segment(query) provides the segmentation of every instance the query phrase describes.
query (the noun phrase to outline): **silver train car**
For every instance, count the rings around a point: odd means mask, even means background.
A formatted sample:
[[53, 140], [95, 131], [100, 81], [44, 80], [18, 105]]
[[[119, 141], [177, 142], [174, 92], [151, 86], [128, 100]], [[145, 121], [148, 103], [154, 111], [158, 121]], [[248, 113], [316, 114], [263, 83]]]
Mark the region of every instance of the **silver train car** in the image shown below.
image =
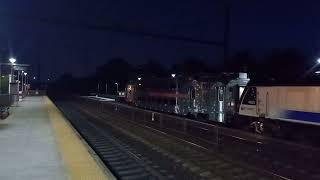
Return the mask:
[[229, 123], [237, 112], [237, 105], [240, 99], [242, 93], [249, 81], [249, 79], [246, 73], [223, 73], [212, 76], [201, 76], [196, 79], [189, 79], [179, 78], [174, 80], [172, 79], [157, 79], [153, 78], [149, 79], [144, 79], [140, 81], [131, 82], [127, 84], [126, 93], [126, 101], [129, 103], [139, 107], [163, 112], [172, 113], [179, 115], [191, 117], [202, 120], [205, 120], [222, 123]]
[[300, 84], [292, 84], [288, 85], [282, 84], [254, 84], [254, 83], [247, 86], [240, 101], [239, 110], [239, 119], [243, 119], [251, 124], [252, 122], [255, 126], [255, 132], [262, 133], [268, 130], [274, 132], [279, 131], [290, 132], [295, 131], [295, 133], [304, 133], [320, 126], [320, 85]]

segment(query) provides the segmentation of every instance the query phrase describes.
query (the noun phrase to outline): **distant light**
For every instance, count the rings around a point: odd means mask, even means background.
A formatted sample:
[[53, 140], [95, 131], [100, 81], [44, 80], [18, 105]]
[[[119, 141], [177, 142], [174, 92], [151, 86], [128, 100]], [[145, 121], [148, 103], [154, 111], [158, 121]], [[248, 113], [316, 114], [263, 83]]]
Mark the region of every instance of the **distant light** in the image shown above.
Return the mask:
[[138, 79], [140, 82], [142, 78], [140, 77], [138, 77]]
[[13, 65], [16, 61], [16, 59], [14, 58], [10, 58], [9, 60]]
[[171, 74], [172, 77], [175, 78], [176, 74]]
[[36, 80], [36, 77], [33, 77], [34, 80]]
[[315, 74], [320, 74], [320, 71], [316, 71]]
[[21, 72], [24, 73], [24, 71]]
[[143, 84], [139, 83], [139, 87], [140, 86]]
[[116, 83], [114, 84], [118, 85], [118, 83]]
[[25, 71], [24, 75], [27, 76], [27, 73]]
[[49, 81], [50, 81], [50, 78], [46, 79]]
[[318, 62], [320, 65], [320, 58], [318, 58], [317, 60], [317, 64]]

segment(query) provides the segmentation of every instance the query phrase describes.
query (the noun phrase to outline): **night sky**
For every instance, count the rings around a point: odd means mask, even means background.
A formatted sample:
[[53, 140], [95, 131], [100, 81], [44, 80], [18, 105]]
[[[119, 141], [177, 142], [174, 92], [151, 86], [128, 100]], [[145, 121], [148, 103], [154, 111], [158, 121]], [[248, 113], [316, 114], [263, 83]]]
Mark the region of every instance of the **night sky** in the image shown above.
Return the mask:
[[[222, 48], [179, 41], [171, 41], [163, 39], [156, 39], [120, 33], [97, 31], [83, 27], [76, 27], [38, 22], [37, 18], [57, 19], [72, 22], [80, 22], [84, 24], [128, 27], [132, 29], [141, 29], [145, 31], [188, 37], [196, 39], [219, 41], [223, 41], [224, 21], [224, 5], [222, 0], [204, 0], [200, 1], [192, 0], [175, 1], [171, 0], [152, 1], [148, 0], [97, 0], [93, 1], [85, 0], [0, 0], [0, 48], [9, 48], [16, 57], [19, 63], [26, 63], [31, 64], [35, 73], [39, 61], [41, 65], [41, 79], [57, 78], [61, 73], [68, 72], [78, 76], [85, 75], [94, 72], [96, 66], [102, 64], [112, 57], [123, 57], [129, 62], [135, 64], [143, 63], [150, 59], [156, 60], [165, 64], [170, 64], [190, 56], [199, 57], [213, 64], [222, 63]], [[244, 49], [253, 51], [258, 58], [272, 48], [280, 48], [293, 47], [303, 49], [309, 57], [315, 57], [320, 56], [320, 23], [319, 2], [315, 0], [298, 0], [294, 1], [284, 0], [247, 0], [237, 1], [233, 0], [231, 4], [231, 30], [230, 39], [231, 53]], [[35, 20], [19, 18], [15, 17], [31, 17]]]

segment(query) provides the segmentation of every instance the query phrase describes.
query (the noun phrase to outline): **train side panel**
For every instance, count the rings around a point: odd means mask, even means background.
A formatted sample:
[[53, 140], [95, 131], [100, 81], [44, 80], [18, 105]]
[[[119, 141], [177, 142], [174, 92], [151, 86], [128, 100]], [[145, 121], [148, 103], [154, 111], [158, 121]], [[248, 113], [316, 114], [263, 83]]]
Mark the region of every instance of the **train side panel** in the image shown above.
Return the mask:
[[290, 121], [298, 123], [309, 124], [320, 125], [320, 87], [312, 87], [307, 86], [305, 87], [286, 87], [280, 90], [280, 96], [277, 109], [278, 109], [277, 115], [279, 119], [286, 121]]
[[[251, 87], [252, 89], [256, 88], [256, 103], [252, 102], [251, 104], [245, 100], [250, 98], [247, 97], [250, 89], [246, 93], [245, 97], [244, 97], [239, 109], [239, 114], [244, 116], [251, 117], [256, 117], [297, 123], [308, 124], [320, 125], [320, 87], [316, 86], [272, 86], [268, 87]], [[254, 98], [251, 96], [251, 100]]]

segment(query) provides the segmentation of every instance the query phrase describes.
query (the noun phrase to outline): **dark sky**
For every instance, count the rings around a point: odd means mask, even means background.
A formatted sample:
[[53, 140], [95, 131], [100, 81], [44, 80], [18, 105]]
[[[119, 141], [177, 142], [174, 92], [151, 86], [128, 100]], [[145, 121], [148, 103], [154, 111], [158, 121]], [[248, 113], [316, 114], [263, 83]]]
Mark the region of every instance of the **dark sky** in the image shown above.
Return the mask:
[[[105, 62], [112, 57], [122, 57], [134, 64], [143, 63], [149, 59], [153, 59], [168, 64], [189, 56], [199, 57], [213, 64], [222, 63], [222, 49], [218, 47], [183, 42], [149, 38], [119, 33], [98, 31], [82, 28], [43, 23], [37, 22], [36, 18], [43, 18], [58, 19], [73, 22], [81, 22], [85, 24], [119, 26], [166, 34], [190, 37], [196, 39], [223, 41], [224, 21], [224, 9], [223, 0], [185, 0], [181, 1], [165, 0], [158, 1], [142, 0], [42, 0], [0, 0], [0, 48], [10, 48], [20, 63], [30, 63], [35, 71], [38, 62], [40, 62], [42, 79], [53, 78], [64, 72], [70, 72], [76, 75], [85, 75], [94, 71], [96, 66]], [[271, 48], [294, 47], [303, 49], [311, 57], [320, 56], [319, 45], [320, 21], [319, 2], [315, 0], [264, 0], [233, 0], [232, 0], [230, 45], [233, 53], [243, 49], [252, 50], [257, 56], [261, 56]], [[12, 18], [12, 16], [35, 17], [35, 21]]]

